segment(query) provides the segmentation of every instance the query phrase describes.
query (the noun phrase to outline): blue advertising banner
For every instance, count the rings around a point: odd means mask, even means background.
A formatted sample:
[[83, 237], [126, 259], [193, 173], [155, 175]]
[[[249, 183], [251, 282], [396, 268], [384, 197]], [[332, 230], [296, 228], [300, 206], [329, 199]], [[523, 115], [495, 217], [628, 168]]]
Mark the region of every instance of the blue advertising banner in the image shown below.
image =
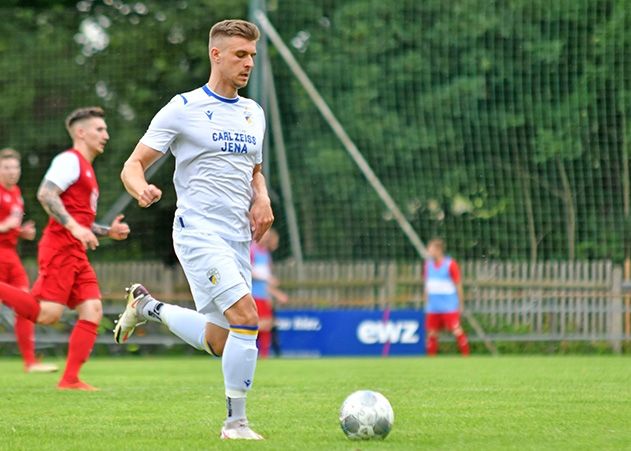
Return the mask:
[[276, 310], [276, 325], [279, 335], [283, 355], [320, 356], [366, 356], [389, 355], [420, 355], [425, 353], [424, 312], [412, 309], [387, 311], [379, 310], [332, 310]]

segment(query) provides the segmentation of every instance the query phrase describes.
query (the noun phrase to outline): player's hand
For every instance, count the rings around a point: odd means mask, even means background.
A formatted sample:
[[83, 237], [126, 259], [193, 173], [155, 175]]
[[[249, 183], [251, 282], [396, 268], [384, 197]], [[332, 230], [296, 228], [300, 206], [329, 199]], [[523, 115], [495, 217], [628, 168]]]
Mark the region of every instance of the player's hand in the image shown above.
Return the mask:
[[29, 220], [22, 224], [20, 231], [20, 237], [27, 240], [31, 241], [35, 239], [36, 235], [36, 229], [35, 222], [31, 220]]
[[89, 229], [77, 223], [75, 223], [69, 230], [72, 235], [83, 244], [84, 249], [88, 249], [95, 250], [99, 246], [99, 242], [95, 234]]
[[253, 203], [249, 213], [250, 223], [254, 241], [258, 242], [273, 224], [274, 218], [269, 198], [258, 198]]
[[276, 300], [281, 304], [287, 304], [289, 300], [289, 299], [288, 295], [285, 292], [279, 291], [276, 293], [275, 294]]
[[118, 215], [113, 221], [110, 226], [110, 229], [108, 235], [111, 238], [115, 240], [125, 240], [128, 236], [130, 232], [129, 224], [121, 222], [125, 215]]
[[138, 203], [141, 208], [146, 208], [160, 200], [162, 195], [162, 191], [153, 184], [149, 184], [140, 194], [138, 198]]
[[0, 228], [0, 232], [6, 232], [20, 227], [22, 219], [21, 215], [11, 214], [4, 222], [3, 220], [3, 225], [1, 229]]

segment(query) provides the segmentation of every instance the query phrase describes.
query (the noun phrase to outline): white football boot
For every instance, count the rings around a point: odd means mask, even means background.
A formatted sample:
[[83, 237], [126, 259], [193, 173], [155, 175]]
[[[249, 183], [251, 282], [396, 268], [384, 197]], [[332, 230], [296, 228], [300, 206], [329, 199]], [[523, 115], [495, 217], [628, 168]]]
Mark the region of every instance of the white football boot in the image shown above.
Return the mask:
[[119, 344], [125, 343], [131, 336], [138, 325], [144, 324], [147, 320], [141, 320], [138, 315], [136, 308], [140, 300], [149, 295], [148, 291], [140, 284], [136, 283], [127, 288], [127, 304], [124, 312], [120, 315], [114, 330], [114, 341]]
[[54, 364], [38, 362], [33, 363], [33, 364], [25, 366], [25, 373], [50, 373], [58, 371], [58, 366]]
[[263, 440], [264, 438], [250, 428], [247, 419], [239, 419], [231, 422], [225, 422], [222, 428], [220, 438], [223, 440]]

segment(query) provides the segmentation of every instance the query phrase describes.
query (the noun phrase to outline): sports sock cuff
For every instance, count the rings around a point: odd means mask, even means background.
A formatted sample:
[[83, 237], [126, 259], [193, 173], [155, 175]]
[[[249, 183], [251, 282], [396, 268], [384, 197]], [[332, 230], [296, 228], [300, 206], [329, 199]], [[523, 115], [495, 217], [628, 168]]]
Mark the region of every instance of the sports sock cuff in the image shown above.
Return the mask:
[[226, 397], [236, 399], [241, 398], [245, 398], [247, 395], [247, 391], [243, 390], [232, 389], [226, 388], [225, 393]]
[[92, 333], [97, 336], [98, 324], [95, 323], [90, 321], [80, 319], [79, 321], [78, 319], [76, 326], [87, 332]]
[[240, 338], [249, 339], [256, 339], [259, 330], [258, 326], [240, 325], [234, 325], [230, 324], [230, 333]]

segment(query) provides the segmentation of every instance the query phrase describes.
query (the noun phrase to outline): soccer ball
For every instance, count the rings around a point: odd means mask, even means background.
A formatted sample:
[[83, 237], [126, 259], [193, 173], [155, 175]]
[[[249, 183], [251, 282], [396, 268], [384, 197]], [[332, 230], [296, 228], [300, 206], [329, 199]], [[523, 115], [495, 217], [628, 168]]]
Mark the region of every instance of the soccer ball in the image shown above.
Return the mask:
[[368, 439], [384, 439], [389, 433], [392, 427], [394, 420], [394, 412], [388, 400], [381, 394], [377, 392], [368, 390], [361, 390], [353, 393], [348, 396], [343, 403], [340, 410], [340, 425], [343, 431], [349, 439], [353, 440]]

